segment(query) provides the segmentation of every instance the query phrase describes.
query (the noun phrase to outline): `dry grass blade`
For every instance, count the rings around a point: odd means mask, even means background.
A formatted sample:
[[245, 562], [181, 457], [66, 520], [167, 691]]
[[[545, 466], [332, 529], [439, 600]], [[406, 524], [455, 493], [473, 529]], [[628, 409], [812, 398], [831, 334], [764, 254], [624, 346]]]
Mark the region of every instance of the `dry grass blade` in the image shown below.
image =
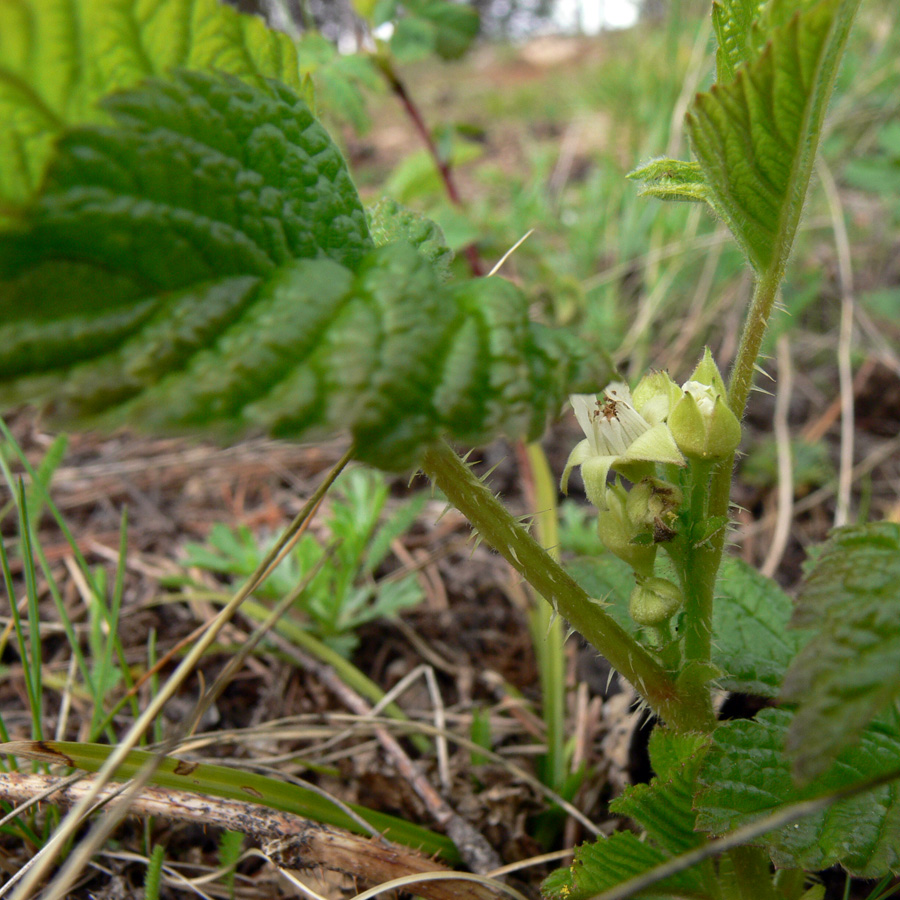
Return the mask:
[[[322, 497], [349, 461], [352, 454], [352, 449], [347, 452], [330, 472], [262, 564], [259, 569], [210, 624], [206, 632], [197, 642], [159, 692], [143, 712], [105, 763], [88, 791], [73, 807], [41, 851], [39, 861], [28, 873], [13, 896], [17, 900], [27, 900], [47, 873], [59, 849], [69, 840], [80, 825], [99, 792], [160, 713], [167, 702], [190, 675], [208, 647], [267, 572], [279, 553], [310, 516]], [[83, 853], [77, 852], [71, 855], [62, 869], [45, 891], [45, 900], [63, 900], [86, 860]], [[101, 831], [96, 831], [83, 845], [84, 852], [94, 852], [106, 838]], [[113, 817], [108, 817], [103, 832], [114, 826]], [[126, 811], [123, 807], [119, 814], [124, 816]]]

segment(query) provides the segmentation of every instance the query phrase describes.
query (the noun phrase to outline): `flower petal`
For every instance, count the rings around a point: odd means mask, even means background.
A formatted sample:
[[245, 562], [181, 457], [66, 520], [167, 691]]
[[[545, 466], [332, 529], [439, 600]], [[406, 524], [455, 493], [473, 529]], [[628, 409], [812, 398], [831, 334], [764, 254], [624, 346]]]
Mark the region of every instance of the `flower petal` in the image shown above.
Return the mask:
[[566, 463], [561, 479], [560, 488], [563, 493], [567, 493], [567, 488], [571, 470], [576, 466], [582, 465], [586, 459], [590, 458], [594, 454], [589, 440], [585, 439], [578, 443], [571, 452]]
[[610, 468], [617, 458], [613, 456], [592, 456], [581, 464], [581, 473], [588, 499], [598, 509], [603, 510], [607, 508], [606, 494], [607, 490], [607, 478]]
[[685, 461], [667, 425], [661, 423], [651, 428], [635, 440], [628, 448], [627, 459], [669, 463], [677, 465], [684, 465]]

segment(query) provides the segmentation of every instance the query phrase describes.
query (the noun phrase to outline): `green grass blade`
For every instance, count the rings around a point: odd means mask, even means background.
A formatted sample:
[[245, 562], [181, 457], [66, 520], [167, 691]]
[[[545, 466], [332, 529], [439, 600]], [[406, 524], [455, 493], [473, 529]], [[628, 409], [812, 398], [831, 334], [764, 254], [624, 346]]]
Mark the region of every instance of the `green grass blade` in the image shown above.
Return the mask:
[[[195, 763], [170, 757], [163, 757], [150, 779], [150, 783], [163, 787], [247, 802], [252, 802], [357, 833], [368, 833], [341, 809], [313, 791], [291, 783], [218, 765]], [[0, 745], [1, 752], [94, 772], [98, 771], [115, 750], [112, 746], [87, 743], [46, 741], [40, 742], [22, 741]], [[459, 860], [459, 853], [452, 841], [425, 828], [361, 806], [348, 804], [349, 808], [367, 822], [377, 832], [398, 843], [421, 850], [424, 854], [435, 854], [452, 863]], [[128, 779], [136, 776], [157, 760], [157, 755], [143, 751], [131, 751], [114, 774], [117, 779]]]

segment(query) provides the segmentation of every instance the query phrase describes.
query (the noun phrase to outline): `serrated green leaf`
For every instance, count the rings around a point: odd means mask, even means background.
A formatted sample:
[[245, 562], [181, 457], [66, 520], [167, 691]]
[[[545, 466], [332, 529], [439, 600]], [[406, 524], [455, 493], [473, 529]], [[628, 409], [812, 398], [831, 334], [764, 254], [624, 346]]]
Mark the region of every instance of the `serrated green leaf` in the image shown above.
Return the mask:
[[[665, 853], [644, 842], [633, 833], [621, 831], [590, 844], [583, 845], [576, 850], [574, 860], [570, 868], [557, 870], [544, 881], [541, 888], [543, 896], [551, 900], [586, 900], [666, 861], [668, 857]], [[671, 900], [678, 898], [705, 896], [702, 883], [696, 869], [691, 869], [662, 881], [637, 895], [643, 900]]]
[[[699, 775], [700, 790], [696, 800], [698, 828], [718, 835], [749, 823], [788, 804], [818, 796], [897, 769], [900, 758], [900, 734], [895, 730], [869, 728], [862, 736], [859, 746], [840, 755], [837, 764], [824, 776], [800, 788], [792, 781], [789, 763], [783, 752], [784, 740], [793, 715], [784, 709], [764, 709], [755, 720], [731, 721], [717, 728]], [[872, 878], [900, 870], [900, 794], [896, 781], [834, 804], [825, 810], [762, 837], [754, 843], [767, 847], [777, 867], [819, 870], [838, 863], [854, 876]]]
[[0, 166], [0, 217], [11, 212], [35, 193], [50, 158], [55, 139], [68, 127], [103, 118], [95, 103], [110, 91], [134, 86], [143, 79], [168, 73], [173, 68], [215, 69], [261, 84], [264, 78], [276, 78], [296, 89], [300, 87], [296, 52], [288, 36], [269, 30], [260, 18], [241, 14], [217, 0], [9, 0], [0, 4]]
[[423, 446], [447, 433], [474, 444], [500, 435], [536, 437], [571, 389], [595, 389], [605, 377], [571, 336], [531, 323], [526, 295], [500, 277], [441, 287], [431, 265], [406, 242], [367, 251], [371, 244], [362, 208], [339, 153], [300, 99], [285, 86], [254, 87], [227, 76], [181, 72], [177, 77], [107, 99], [112, 126], [84, 126], [66, 135], [40, 198], [15, 230], [0, 234], [0, 402], [48, 400], [59, 418], [107, 426], [130, 423], [149, 431], [206, 431], [226, 437], [259, 429], [292, 439], [348, 431], [355, 439], [358, 459], [397, 470], [413, 464]]
[[639, 196], [650, 196], [665, 200], [683, 200], [697, 202], [709, 202], [709, 189], [699, 164], [671, 159], [656, 159], [628, 173], [628, 177], [641, 182]]
[[793, 624], [814, 629], [814, 636], [789, 668], [782, 693], [785, 700], [799, 705], [786, 742], [798, 777], [809, 778], [825, 771], [842, 750], [856, 743], [863, 729], [900, 696], [900, 525], [886, 522], [837, 529], [832, 535], [800, 590]]
[[627, 787], [622, 795], [610, 804], [610, 810], [615, 813], [629, 816], [646, 832], [647, 838], [651, 843], [672, 855], [683, 853], [705, 842], [705, 837], [695, 831], [695, 814], [692, 807], [696, 780], [708, 739], [705, 735], [671, 735], [665, 729], [657, 728], [651, 739], [651, 751], [655, 768], [659, 774], [648, 784], [640, 784]]
[[754, 48], [752, 42], [754, 24], [758, 19], [762, 8], [768, 0], [714, 0], [712, 12], [712, 20], [717, 42], [716, 64], [717, 82], [722, 84], [732, 82], [738, 68], [749, 61], [754, 55]]
[[365, 210], [370, 233], [377, 247], [400, 240], [404, 240], [411, 244], [433, 267], [440, 280], [444, 281], [449, 278], [449, 268], [454, 255], [447, 244], [440, 226], [430, 219], [411, 210], [388, 198], [384, 198]]
[[713, 661], [725, 674], [720, 683], [726, 689], [760, 696], [773, 697], [778, 695], [785, 672], [802, 645], [809, 637], [804, 631], [788, 629], [793, 607], [791, 600], [776, 583], [739, 559], [725, 556], [717, 585], [713, 624]]
[[[692, 147], [709, 186], [711, 203], [726, 222], [757, 272], [778, 272], [785, 264], [791, 248], [804, 201], [826, 108], [841, 55], [859, 0], [805, 0], [800, 4], [774, 0], [767, 5], [766, 47], [737, 70], [733, 79], [696, 96], [685, 120]], [[738, 41], [727, 54], [727, 67], [750, 51]], [[734, 10], [748, 11], [746, 4], [732, 3]]]

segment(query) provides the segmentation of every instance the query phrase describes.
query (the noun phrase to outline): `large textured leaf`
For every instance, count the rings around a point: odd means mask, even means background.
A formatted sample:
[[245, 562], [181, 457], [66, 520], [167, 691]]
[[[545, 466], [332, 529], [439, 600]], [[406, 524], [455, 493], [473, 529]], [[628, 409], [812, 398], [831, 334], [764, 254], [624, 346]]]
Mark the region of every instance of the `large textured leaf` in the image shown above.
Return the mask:
[[440, 226], [430, 219], [415, 212], [388, 198], [383, 198], [366, 209], [367, 222], [373, 240], [377, 246], [403, 240], [414, 246], [424, 258], [430, 262], [441, 280], [449, 279], [449, 268], [454, 255], [448, 246]]
[[296, 88], [299, 84], [296, 54], [288, 36], [270, 31], [259, 18], [239, 14], [217, 0], [3, 0], [0, 4], [0, 168], [0, 218], [35, 192], [49, 161], [54, 140], [66, 127], [99, 119], [96, 101], [110, 91], [132, 86], [147, 77], [166, 73], [174, 67], [214, 69], [260, 82], [265, 77], [276, 78]]
[[705, 837], [695, 831], [695, 816], [693, 805], [696, 777], [702, 762], [708, 738], [702, 735], [668, 733], [664, 728], [656, 728], [650, 742], [651, 763], [657, 775], [650, 783], [629, 786], [622, 795], [609, 805], [613, 813], [627, 815], [645, 831], [649, 841], [669, 854], [675, 855], [686, 852], [704, 842]]
[[[744, 57], [749, 60], [736, 70], [733, 79], [697, 96], [687, 116], [687, 131], [710, 191], [712, 205], [725, 220], [757, 271], [778, 273], [787, 260], [800, 217], [824, 116], [842, 52], [859, 0], [771, 0], [766, 9], [766, 46], [758, 55], [749, 47], [752, 37], [738, 39], [753, 6], [733, 0], [722, 8], [736, 17], [719, 61], [729, 73]], [[717, 32], [726, 33], [720, 13]]]
[[431, 264], [405, 241], [372, 251], [363, 210], [338, 152], [300, 99], [284, 86], [255, 87], [228, 76], [181, 72], [176, 78], [111, 98], [105, 104], [114, 125], [85, 126], [65, 135], [41, 196], [16, 228], [0, 235], [0, 401], [49, 400], [56, 416], [108, 426], [126, 422], [151, 430], [210, 431], [227, 436], [250, 430], [305, 438], [339, 430], [353, 434], [358, 458], [390, 469], [413, 464], [421, 447], [447, 432], [472, 444], [505, 434], [534, 437], [586, 370], [585, 355], [570, 338], [529, 322], [527, 297], [498, 277], [441, 287]]
[[[676, 734], [660, 727], [655, 730], [650, 741], [651, 762], [657, 775], [651, 783], [631, 786], [609, 806], [612, 812], [628, 816], [646, 832], [641, 841], [629, 832], [619, 832], [578, 849], [572, 867], [556, 871], [541, 887], [546, 897], [570, 900], [581, 900], [610, 888], [704, 842], [706, 837], [694, 831], [695, 816], [692, 806], [696, 778], [708, 740], [704, 735]], [[690, 870], [640, 894], [640, 898], [704, 897], [702, 877], [697, 870]]]
[[800, 704], [788, 735], [787, 747], [799, 776], [809, 778], [825, 770], [843, 749], [856, 743], [863, 729], [900, 696], [900, 525], [884, 522], [835, 530], [801, 589], [793, 623], [814, 629], [814, 636], [789, 669], [784, 686], [784, 699]]
[[[556, 870], [542, 883], [542, 894], [549, 900], [586, 900], [627, 880], [665, 862], [669, 857], [666, 853], [644, 842], [635, 833], [620, 831], [593, 843], [581, 846], [575, 852], [574, 860], [570, 868]], [[681, 898], [706, 897], [700, 876], [694, 868], [667, 879], [639, 894], [640, 900], [677, 900]]]
[[[767, 708], [753, 720], [741, 720], [723, 724], [715, 732], [699, 777], [701, 790], [697, 798], [697, 827], [718, 835], [751, 822], [790, 803], [801, 801], [898, 769], [900, 762], [900, 734], [894, 729], [868, 729], [862, 736], [859, 746], [842, 754], [826, 775], [800, 788], [792, 781], [789, 763], [783, 752], [784, 740], [791, 721], [791, 712]], [[762, 837], [756, 842], [768, 848], [777, 867], [820, 869], [839, 863], [855, 876], [873, 878], [900, 869], [900, 798], [896, 781], [838, 803], [823, 811]]]
[[777, 696], [787, 668], [809, 635], [804, 631], [787, 629], [792, 613], [792, 601], [773, 581], [737, 558], [725, 557], [717, 585], [713, 625], [714, 642], [713, 660], [725, 675], [719, 682], [725, 689], [763, 696]]

